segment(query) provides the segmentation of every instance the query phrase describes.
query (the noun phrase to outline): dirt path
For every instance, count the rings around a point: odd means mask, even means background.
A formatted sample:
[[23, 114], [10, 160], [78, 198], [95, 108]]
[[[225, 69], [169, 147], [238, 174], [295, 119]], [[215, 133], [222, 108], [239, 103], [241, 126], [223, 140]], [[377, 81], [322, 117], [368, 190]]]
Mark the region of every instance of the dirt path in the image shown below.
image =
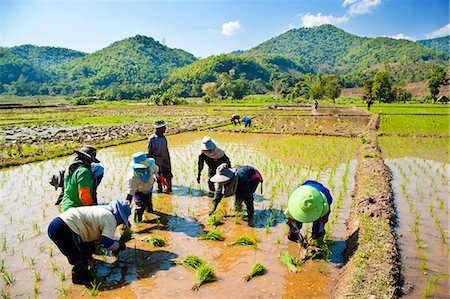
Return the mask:
[[355, 177], [356, 183], [352, 208], [347, 223], [347, 247], [343, 257], [347, 262], [343, 269], [342, 274], [334, 292], [334, 298], [397, 298], [400, 294], [400, 262], [396, 235], [394, 227], [396, 220], [391, 183], [392, 176], [391, 172], [382, 159], [376, 132], [379, 122], [379, 115], [374, 115], [371, 120], [362, 139], [363, 144], [359, 158], [357, 170]]

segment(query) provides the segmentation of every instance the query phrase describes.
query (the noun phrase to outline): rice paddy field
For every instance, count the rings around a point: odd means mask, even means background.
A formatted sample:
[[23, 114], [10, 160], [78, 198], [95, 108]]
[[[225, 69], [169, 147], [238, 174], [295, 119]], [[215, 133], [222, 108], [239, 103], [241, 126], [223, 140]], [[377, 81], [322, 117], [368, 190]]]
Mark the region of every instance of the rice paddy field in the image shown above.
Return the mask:
[[[48, 182], [49, 177], [58, 170], [66, 167], [73, 158], [69, 156], [0, 169], [1, 200], [0, 205], [0, 285], [2, 298], [78, 298], [94, 296], [101, 298], [166, 298], [176, 296], [183, 298], [331, 298], [344, 266], [343, 253], [347, 242], [346, 228], [355, 188], [355, 174], [364, 138], [360, 138], [370, 117], [359, 109], [323, 108], [314, 113], [305, 108], [270, 111], [259, 108], [208, 108], [203, 110], [198, 107], [190, 111], [196, 122], [221, 123], [216, 127], [168, 135], [174, 178], [173, 194], [153, 193], [154, 213], [144, 213], [144, 222], [132, 224], [132, 238], [119, 256], [95, 255], [98, 280], [89, 288], [71, 283], [71, 266], [47, 236], [47, 226], [61, 211], [54, 205], [58, 192]], [[392, 186], [397, 217], [396, 230], [401, 263], [402, 297], [413, 298], [423, 297], [442, 298], [449, 297], [449, 156], [449, 106], [412, 107], [382, 107], [378, 141], [386, 164], [393, 173]], [[197, 162], [201, 140], [205, 134], [214, 138], [230, 158], [233, 165], [252, 165], [261, 172], [265, 182], [255, 192], [255, 226], [248, 226], [246, 214], [234, 211], [234, 198], [225, 198], [219, 206], [216, 220], [207, 216], [213, 199], [208, 195], [207, 174], [203, 169], [201, 184], [196, 183]], [[301, 250], [298, 244], [287, 240], [286, 218], [283, 213], [290, 193], [307, 178], [319, 181], [332, 191], [333, 201], [325, 239], [329, 244], [325, 257], [308, 260], [293, 266], [285, 265], [286, 257], [296, 258]], [[147, 149], [145, 140], [99, 149], [97, 156], [105, 168], [105, 175], [98, 191], [99, 202], [106, 204], [114, 199], [126, 197], [126, 177], [133, 153]], [[148, 117], [166, 118], [171, 127], [171, 119], [179, 126], [186, 123], [181, 116], [186, 109], [175, 107], [165, 110], [150, 110], [159, 114]], [[251, 128], [231, 125], [226, 117], [234, 113], [255, 117]], [[182, 262], [192, 255], [201, 258], [204, 264], [196, 270]], [[212, 282], [198, 283], [200, 272], [210, 277]], [[262, 266], [262, 271], [247, 281], [243, 278]], [[98, 115], [103, 121], [108, 113], [116, 115], [108, 110]], [[95, 123], [95, 117], [90, 109], [89, 123]], [[81, 121], [69, 115], [68, 119], [79, 125]], [[203, 240], [208, 232], [215, 240]], [[304, 232], [310, 231], [312, 226], [306, 225]], [[132, 108], [119, 108], [123, 113]]]

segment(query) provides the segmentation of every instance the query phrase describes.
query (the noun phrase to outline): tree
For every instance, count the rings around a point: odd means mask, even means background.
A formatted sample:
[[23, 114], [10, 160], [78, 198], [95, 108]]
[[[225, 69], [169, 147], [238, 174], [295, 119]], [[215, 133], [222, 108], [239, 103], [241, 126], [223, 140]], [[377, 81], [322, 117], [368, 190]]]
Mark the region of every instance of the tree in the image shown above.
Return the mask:
[[204, 94], [205, 94], [212, 99], [218, 98], [219, 96], [219, 94], [217, 84], [216, 82], [207, 82], [202, 85], [202, 90]]
[[324, 90], [324, 95], [328, 98], [333, 100], [335, 103], [335, 99], [339, 97], [341, 93], [341, 87], [339, 83], [338, 77], [335, 75], [326, 75], [322, 77], [323, 88]]
[[449, 80], [448, 75], [444, 67], [433, 65], [432, 68], [432, 72], [427, 82], [427, 86], [431, 96], [433, 103], [435, 102], [436, 98], [439, 93], [439, 86], [448, 84]]
[[363, 82], [363, 94], [362, 99], [368, 103], [373, 101], [372, 93], [373, 81], [374, 80], [368, 79], [364, 81]]
[[388, 72], [386, 71], [380, 71], [375, 74], [373, 78], [372, 95], [373, 99], [382, 102], [392, 102], [393, 99], [392, 80]]

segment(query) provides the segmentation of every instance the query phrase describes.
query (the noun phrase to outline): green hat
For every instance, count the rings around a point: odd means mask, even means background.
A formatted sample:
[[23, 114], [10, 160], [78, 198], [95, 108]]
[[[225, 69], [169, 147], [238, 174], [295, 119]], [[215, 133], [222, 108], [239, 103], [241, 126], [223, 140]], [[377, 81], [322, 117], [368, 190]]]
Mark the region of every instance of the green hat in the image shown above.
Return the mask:
[[329, 206], [327, 202], [326, 196], [315, 188], [307, 185], [302, 185], [297, 188], [290, 196], [288, 202], [288, 207], [285, 213], [288, 217], [296, 220], [303, 223], [308, 223], [313, 222], [317, 220], [326, 214], [329, 210]]

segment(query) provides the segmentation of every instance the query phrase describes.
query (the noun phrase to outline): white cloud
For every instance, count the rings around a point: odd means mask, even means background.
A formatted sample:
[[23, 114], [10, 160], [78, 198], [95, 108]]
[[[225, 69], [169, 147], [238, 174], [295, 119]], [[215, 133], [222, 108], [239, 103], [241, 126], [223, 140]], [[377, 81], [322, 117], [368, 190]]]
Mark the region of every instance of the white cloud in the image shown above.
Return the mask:
[[223, 35], [230, 36], [235, 34], [239, 32], [240, 30], [240, 22], [238, 21], [230, 21], [226, 23], [225, 23], [220, 27], [222, 28], [221, 32]]
[[426, 35], [427, 38], [432, 39], [430, 38], [434, 38], [450, 35], [450, 23]]
[[310, 27], [317, 26], [325, 24], [330, 24], [334, 25], [339, 24], [346, 23], [349, 21], [349, 17], [345, 16], [339, 17], [335, 17], [332, 15], [321, 15], [323, 14], [319, 13], [316, 15], [312, 15], [311, 13], [307, 13], [307, 14], [301, 16], [301, 20], [303, 27]]
[[370, 13], [374, 8], [382, 4], [382, 0], [344, 0], [342, 6], [345, 7], [349, 6], [348, 13], [352, 16], [364, 14]]
[[402, 33], [398, 33], [400, 34], [397, 34], [393, 36], [391, 36], [391, 38], [396, 39], [402, 39], [414, 41], [417, 40], [413, 37], [408, 36]]

